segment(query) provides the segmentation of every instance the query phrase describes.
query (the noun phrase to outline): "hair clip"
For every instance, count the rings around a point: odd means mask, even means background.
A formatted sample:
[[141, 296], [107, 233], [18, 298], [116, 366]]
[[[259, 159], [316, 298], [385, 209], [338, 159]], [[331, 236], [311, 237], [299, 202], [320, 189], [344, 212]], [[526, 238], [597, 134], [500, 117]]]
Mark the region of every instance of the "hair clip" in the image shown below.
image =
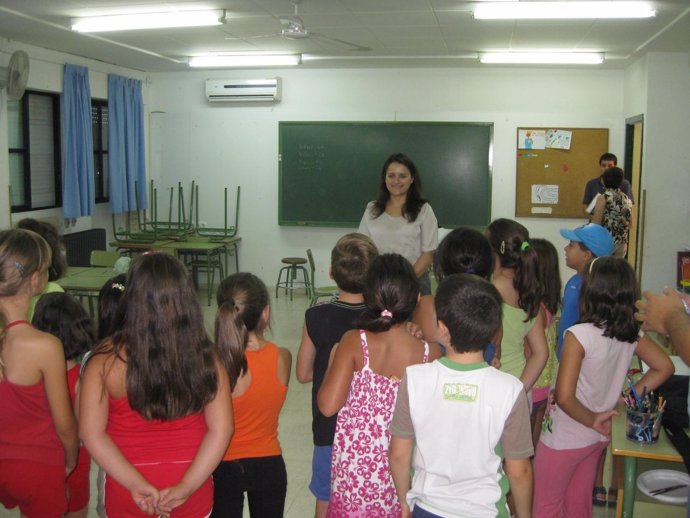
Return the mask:
[[385, 309], [381, 311], [380, 316], [383, 318], [391, 318], [393, 317], [393, 313], [390, 311], [386, 309]]
[[26, 271], [24, 267], [19, 261], [15, 261], [15, 267], [19, 273], [21, 278], [25, 278], [27, 274], [26, 275]]
[[148, 250], [142, 253], [142, 255], [152, 255], [162, 253], [162, 251], [157, 249], [150, 249], [152, 250]]
[[523, 241], [521, 244], [521, 251], [523, 251], [523, 252], [528, 248], [530, 247], [530, 243], [527, 241]]
[[119, 283], [114, 283], [111, 285], [111, 289], [116, 289], [120, 291], [120, 292], [124, 292], [125, 288], [125, 287], [123, 284]]
[[500, 246], [499, 251], [502, 256], [505, 252], [505, 241], [501, 241], [501, 242]]
[[470, 274], [476, 274], [476, 272], [475, 268], [467, 268], [465, 271], [465, 273]]

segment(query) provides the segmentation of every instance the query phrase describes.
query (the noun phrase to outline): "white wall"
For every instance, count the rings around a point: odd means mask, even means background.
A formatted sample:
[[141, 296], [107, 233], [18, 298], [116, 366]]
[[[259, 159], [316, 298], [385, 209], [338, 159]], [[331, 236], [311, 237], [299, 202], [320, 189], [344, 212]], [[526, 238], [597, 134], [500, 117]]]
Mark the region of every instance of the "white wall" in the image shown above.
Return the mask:
[[[278, 227], [277, 223], [278, 190], [278, 122], [284, 120], [421, 120], [493, 122], [494, 126], [492, 217], [513, 217], [515, 208], [515, 142], [517, 126], [604, 127], [610, 128], [610, 151], [623, 156], [625, 117], [645, 115], [645, 131], [642, 188], [647, 190], [648, 201], [643, 266], [643, 288], [656, 289], [675, 282], [675, 251], [690, 245], [689, 223], [690, 161], [690, 66], [687, 54], [649, 54], [623, 71], [496, 68], [301, 70], [191, 72], [153, 75], [0, 39], [0, 66], [6, 65], [13, 50], [26, 49], [32, 61], [28, 88], [57, 92], [62, 90], [62, 65], [67, 62], [89, 67], [93, 97], [107, 97], [107, 73], [112, 72], [145, 80], [144, 95], [148, 119], [153, 129], [149, 134], [149, 173], [161, 189], [182, 180], [186, 189], [193, 178], [200, 182], [202, 202], [201, 219], [216, 227], [222, 224], [222, 187], [230, 187], [232, 201], [236, 185], [243, 186], [240, 221], [241, 267], [258, 273], [271, 285], [275, 280], [281, 256], [302, 255], [308, 246], [314, 250], [318, 268], [317, 283], [325, 284], [329, 252], [336, 239], [348, 229]], [[246, 78], [279, 76], [284, 79], [283, 101], [274, 105], [208, 105], [203, 94], [206, 78]], [[3, 93], [0, 97], [0, 229], [24, 216], [62, 218], [61, 208], [9, 215], [6, 99]], [[533, 236], [547, 237], [560, 249], [564, 243], [557, 230], [581, 224], [582, 220], [522, 218]], [[81, 218], [71, 231], [100, 226], [111, 230], [107, 204], [99, 204], [94, 218]], [[598, 172], [595, 164], [581, 175], [594, 176]], [[561, 263], [563, 278], [571, 275]]]
[[642, 189], [647, 189], [647, 196], [642, 273], [642, 288], [658, 291], [665, 285], [674, 286], [676, 281], [676, 252], [690, 247], [690, 56], [686, 53], [650, 53], [647, 57], [647, 104], [644, 122]]
[[[30, 70], [27, 89], [50, 92], [62, 92], [64, 63], [88, 67], [90, 86], [93, 98], [107, 99], [107, 73], [114, 73], [129, 77], [146, 81], [145, 73], [71, 55], [65, 54], [0, 38], [0, 66], [6, 66], [9, 62], [11, 54], [16, 50], [25, 50], [30, 58]], [[61, 208], [32, 211], [11, 214], [8, 194], [9, 178], [8, 136], [6, 95], [4, 91], [0, 96], [0, 228], [5, 228], [25, 217], [42, 218], [51, 218], [57, 221], [62, 221], [63, 213]], [[60, 231], [69, 232], [101, 227], [106, 228], [110, 237], [111, 220], [108, 203], [97, 204], [95, 216], [79, 218], [76, 224]], [[146, 104], [148, 96], [146, 83], [144, 83], [144, 99]]]
[[[222, 225], [222, 198], [219, 188], [241, 185], [242, 193], [239, 233], [243, 239], [240, 252], [241, 268], [253, 271], [270, 284], [275, 283], [282, 256], [303, 255], [309, 246], [315, 252], [317, 266], [317, 283], [326, 284], [330, 250], [339, 236], [352, 229], [278, 227], [278, 122], [285, 120], [361, 120], [392, 121], [399, 120], [489, 122], [494, 123], [492, 217], [515, 217], [516, 128], [520, 126], [603, 127], [610, 129], [610, 150], [622, 156], [624, 147], [623, 71], [603, 71], [501, 68], [491, 69], [425, 69], [282, 70], [250, 72], [224, 71], [152, 74], [150, 109], [165, 112], [152, 115], [151, 173], [158, 185], [166, 186], [181, 180], [186, 188], [193, 178], [199, 183], [203, 202], [201, 219], [215, 226]], [[249, 78], [282, 76], [284, 88], [282, 102], [270, 105], [208, 104], [204, 94], [204, 81], [208, 78]], [[549, 238], [560, 250], [565, 244], [558, 232], [560, 228], [577, 226], [585, 220], [524, 218], [520, 221], [529, 228], [533, 236]], [[591, 170], [575, 172], [589, 178], [598, 175], [597, 163], [593, 163]], [[562, 277], [567, 278], [571, 273], [562, 263]]]

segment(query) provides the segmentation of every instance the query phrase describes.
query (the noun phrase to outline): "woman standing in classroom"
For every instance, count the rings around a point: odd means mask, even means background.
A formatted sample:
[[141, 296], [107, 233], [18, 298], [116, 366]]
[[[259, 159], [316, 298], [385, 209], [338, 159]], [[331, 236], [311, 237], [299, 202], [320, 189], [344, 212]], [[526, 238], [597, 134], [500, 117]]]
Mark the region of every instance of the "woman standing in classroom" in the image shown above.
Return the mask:
[[379, 192], [376, 200], [368, 203], [357, 231], [372, 238], [380, 253], [399, 253], [413, 265], [416, 274], [419, 278], [422, 295], [431, 294], [428, 270], [433, 261], [433, 255], [438, 245], [438, 223], [431, 206], [422, 196], [421, 178], [413, 161], [407, 156], [401, 153], [396, 153], [387, 158], [382, 168]]
[[611, 233], [615, 244], [613, 257], [626, 257], [630, 227], [632, 220], [632, 202], [622, 190], [622, 184], [624, 177], [624, 171], [618, 167], [609, 167], [602, 175], [602, 181], [605, 188], [604, 193], [597, 198], [591, 222], [601, 225]]

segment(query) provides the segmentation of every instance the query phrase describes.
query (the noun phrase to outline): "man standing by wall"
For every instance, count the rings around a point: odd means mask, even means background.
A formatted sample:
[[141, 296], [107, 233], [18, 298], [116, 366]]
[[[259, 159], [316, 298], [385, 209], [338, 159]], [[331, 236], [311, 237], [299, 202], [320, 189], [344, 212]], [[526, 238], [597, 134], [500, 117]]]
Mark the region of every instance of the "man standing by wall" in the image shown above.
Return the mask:
[[[602, 178], [603, 172], [608, 168], [617, 166], [617, 157], [612, 153], [607, 152], [602, 155], [599, 160], [600, 172], [599, 176], [588, 181], [586, 185], [583, 200], [583, 208], [589, 217], [591, 215], [591, 211], [587, 211], [588, 207], [597, 194], [602, 194], [605, 190]], [[634, 203], [634, 200], [630, 184], [628, 180], [624, 179], [619, 189]]]

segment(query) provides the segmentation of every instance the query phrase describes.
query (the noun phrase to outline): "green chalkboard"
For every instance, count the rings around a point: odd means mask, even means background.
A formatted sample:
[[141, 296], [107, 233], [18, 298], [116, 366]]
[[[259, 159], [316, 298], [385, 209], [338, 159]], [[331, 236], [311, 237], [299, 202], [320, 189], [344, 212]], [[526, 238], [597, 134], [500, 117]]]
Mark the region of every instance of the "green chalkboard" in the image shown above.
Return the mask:
[[490, 221], [492, 123], [402, 122], [279, 122], [279, 225], [357, 227], [367, 204], [376, 197], [380, 180], [381, 167], [390, 154], [403, 151], [416, 163], [422, 181], [424, 197], [429, 201], [441, 226], [449, 228], [462, 225], [485, 226]]

